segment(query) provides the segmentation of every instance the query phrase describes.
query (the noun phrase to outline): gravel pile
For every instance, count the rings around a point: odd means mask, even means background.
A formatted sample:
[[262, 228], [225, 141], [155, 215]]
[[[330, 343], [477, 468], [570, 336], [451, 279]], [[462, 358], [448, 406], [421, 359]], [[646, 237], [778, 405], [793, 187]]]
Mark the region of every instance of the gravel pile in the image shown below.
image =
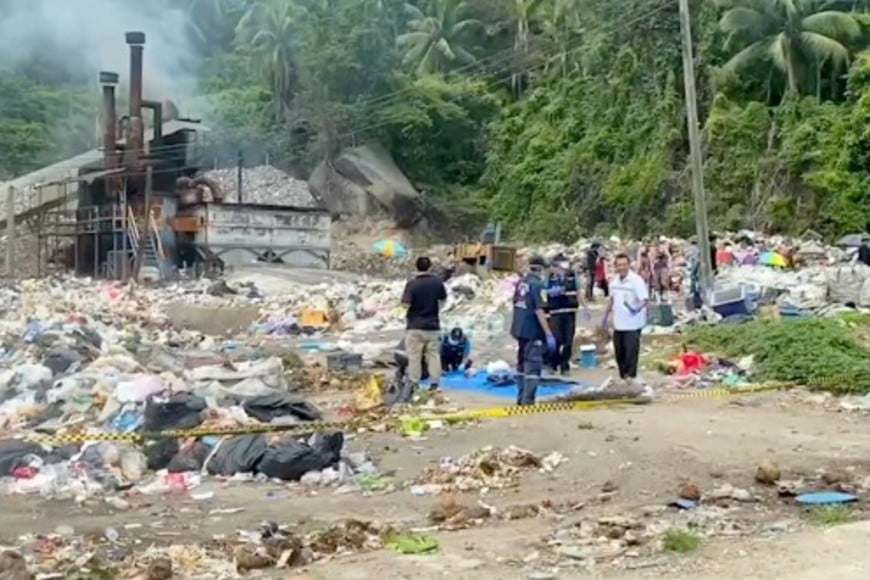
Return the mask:
[[[243, 203], [249, 203], [305, 207], [316, 207], [317, 203], [310, 193], [307, 182], [296, 179], [284, 172], [272, 166], [265, 165], [251, 168], [244, 168], [242, 173]], [[237, 172], [236, 168], [211, 170], [204, 175], [218, 182], [223, 190], [227, 203], [238, 203]]]

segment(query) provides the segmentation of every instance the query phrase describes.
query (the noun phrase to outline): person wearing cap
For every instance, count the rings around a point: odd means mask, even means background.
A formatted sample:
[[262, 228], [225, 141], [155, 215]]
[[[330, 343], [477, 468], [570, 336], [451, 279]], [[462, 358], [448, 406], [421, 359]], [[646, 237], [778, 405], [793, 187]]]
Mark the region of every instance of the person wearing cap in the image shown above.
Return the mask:
[[547, 280], [548, 296], [547, 311], [550, 329], [555, 337], [557, 345], [549, 360], [553, 373], [557, 370], [563, 375], [568, 375], [570, 368], [570, 363], [575, 332], [577, 314], [580, 304], [578, 293], [578, 276], [571, 267], [569, 259], [563, 254], [559, 254], [553, 260], [550, 274]]
[[545, 351], [554, 352], [557, 345], [555, 337], [550, 330], [546, 314], [548, 294], [543, 275], [547, 265], [545, 260], [539, 256], [533, 256], [529, 261], [527, 273], [518, 282], [513, 295], [513, 317], [510, 334], [517, 340], [517, 380], [518, 386], [517, 405], [533, 405], [541, 378], [544, 364]]
[[471, 346], [470, 340], [464, 331], [458, 327], [453, 327], [447, 335], [442, 338], [440, 346], [440, 361], [443, 372], [451, 372], [459, 370], [466, 371], [471, 367], [472, 362], [470, 358]]

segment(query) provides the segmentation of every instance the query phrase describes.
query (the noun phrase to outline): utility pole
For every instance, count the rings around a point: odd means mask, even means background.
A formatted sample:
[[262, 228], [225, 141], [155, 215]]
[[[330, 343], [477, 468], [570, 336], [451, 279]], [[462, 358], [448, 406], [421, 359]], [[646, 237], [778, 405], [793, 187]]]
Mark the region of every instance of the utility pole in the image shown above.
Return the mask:
[[702, 298], [707, 302], [707, 292], [712, 288], [713, 282], [711, 251], [707, 218], [707, 209], [703, 175], [702, 148], [699, 127], [695, 81], [695, 72], [689, 6], [689, 0], [679, 0], [680, 25], [682, 36], [685, 101], [690, 149], [690, 155], [696, 226], [701, 270], [701, 282]]
[[240, 149], [237, 154], [237, 190], [238, 202], [239, 204], [243, 203], [243, 169], [244, 159], [242, 150]]

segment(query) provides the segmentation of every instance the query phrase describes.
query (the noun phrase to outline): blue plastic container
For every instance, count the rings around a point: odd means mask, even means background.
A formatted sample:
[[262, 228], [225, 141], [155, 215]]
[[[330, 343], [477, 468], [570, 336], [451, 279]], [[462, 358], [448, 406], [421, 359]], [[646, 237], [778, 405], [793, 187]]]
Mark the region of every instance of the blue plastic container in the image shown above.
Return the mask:
[[595, 368], [597, 365], [597, 354], [595, 345], [582, 345], [580, 348], [580, 363], [583, 368]]
[[752, 305], [745, 288], [741, 286], [718, 289], [712, 293], [710, 303], [712, 310], [724, 318], [737, 315], [749, 315], [752, 311]]

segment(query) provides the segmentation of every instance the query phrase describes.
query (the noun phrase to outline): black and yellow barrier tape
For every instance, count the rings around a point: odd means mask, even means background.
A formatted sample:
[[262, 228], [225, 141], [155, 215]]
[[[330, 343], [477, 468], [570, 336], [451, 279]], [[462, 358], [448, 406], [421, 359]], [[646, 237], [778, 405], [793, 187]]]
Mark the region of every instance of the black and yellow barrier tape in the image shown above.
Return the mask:
[[140, 431], [123, 433], [119, 432], [79, 432], [59, 434], [36, 434], [25, 436], [26, 440], [37, 443], [58, 444], [65, 444], [104, 441], [116, 441], [141, 443], [153, 440], [195, 438], [213, 436], [224, 436], [277, 433], [308, 433], [319, 431], [349, 430], [358, 427], [361, 423], [354, 421], [341, 421], [337, 422], [307, 422], [295, 424], [278, 425], [272, 424], [255, 424], [230, 427], [207, 427], [187, 429], [170, 430], [155, 432]]
[[742, 386], [731, 389], [727, 388], [705, 389], [695, 389], [678, 392], [667, 393], [663, 394], [661, 398], [668, 400], [677, 400], [703, 398], [718, 398], [787, 390], [793, 388], [796, 384], [787, 382], [770, 382], [756, 385]]
[[490, 418], [503, 418], [545, 413], [586, 410], [608, 407], [643, 404], [649, 404], [653, 399], [648, 398], [619, 398], [600, 400], [578, 401], [563, 401], [545, 402], [532, 405], [517, 405], [466, 410], [448, 414], [420, 416], [420, 420], [429, 421], [435, 420], [454, 421], [467, 419]]
[[[336, 430], [355, 432], [375, 423], [399, 421], [400, 417], [388, 416], [370, 420], [362, 419], [333, 422], [309, 422], [282, 425], [268, 424], [255, 424], [230, 427], [205, 427], [154, 432], [79, 432], [59, 434], [33, 434], [25, 437], [27, 441], [55, 445], [91, 442], [120, 442], [141, 443], [156, 440], [195, 438], [213, 436], [226, 436], [280, 433], [294, 434]], [[642, 397], [579, 401], [556, 401], [522, 406], [512, 405], [468, 410], [452, 413], [417, 416], [418, 420], [453, 422], [489, 418], [505, 418], [556, 412], [577, 411], [651, 403], [654, 399], [676, 400], [700, 398], [719, 398], [784, 390], [793, 387], [792, 383], [767, 383], [758, 385], [731, 389], [726, 388], [693, 390], [676, 393], [666, 393], [659, 397]]]

